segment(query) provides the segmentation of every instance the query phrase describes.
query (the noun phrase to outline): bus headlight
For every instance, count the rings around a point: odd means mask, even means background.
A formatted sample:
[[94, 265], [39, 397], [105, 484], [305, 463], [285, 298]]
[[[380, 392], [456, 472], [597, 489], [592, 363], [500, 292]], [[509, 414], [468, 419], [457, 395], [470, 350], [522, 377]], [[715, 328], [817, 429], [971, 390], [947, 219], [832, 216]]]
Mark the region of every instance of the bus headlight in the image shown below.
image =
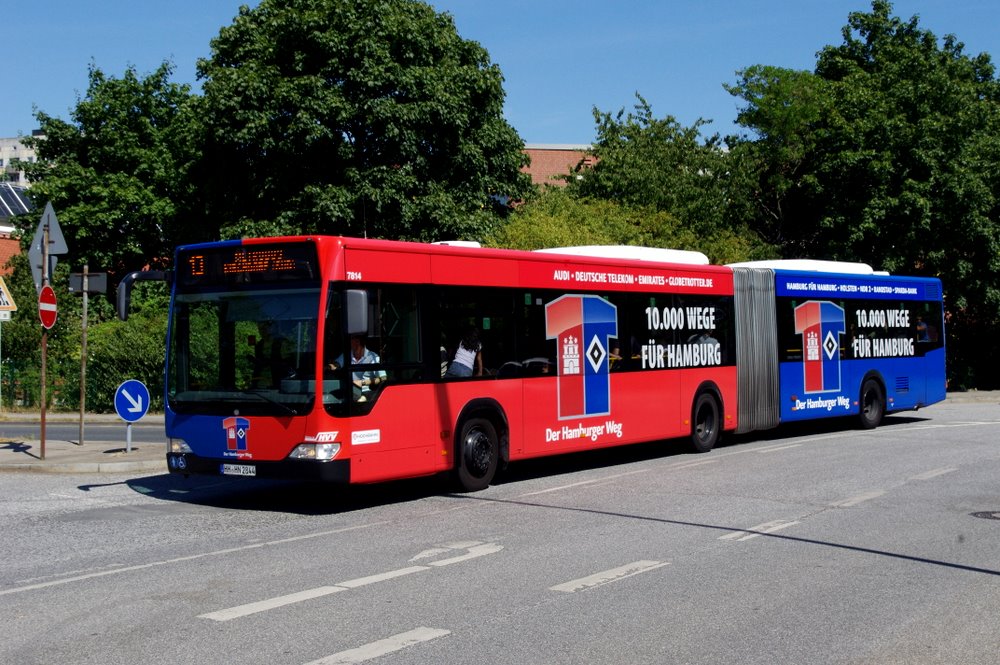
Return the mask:
[[333, 459], [339, 452], [341, 445], [338, 443], [305, 443], [299, 445], [290, 453], [289, 458], [296, 459], [324, 461]]
[[191, 453], [193, 452], [189, 445], [182, 439], [172, 438], [168, 440], [168, 453]]

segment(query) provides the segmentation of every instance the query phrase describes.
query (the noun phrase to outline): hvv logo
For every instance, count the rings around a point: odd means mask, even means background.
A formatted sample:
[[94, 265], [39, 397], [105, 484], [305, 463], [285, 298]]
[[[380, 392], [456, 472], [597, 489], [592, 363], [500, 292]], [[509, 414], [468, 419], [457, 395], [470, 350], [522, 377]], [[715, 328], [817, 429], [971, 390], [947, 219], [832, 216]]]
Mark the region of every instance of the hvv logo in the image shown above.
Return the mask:
[[565, 295], [546, 305], [546, 339], [555, 339], [557, 343], [558, 401], [560, 419], [588, 416], [606, 415], [610, 413], [609, 339], [617, 336], [617, 308], [602, 298], [592, 295]]

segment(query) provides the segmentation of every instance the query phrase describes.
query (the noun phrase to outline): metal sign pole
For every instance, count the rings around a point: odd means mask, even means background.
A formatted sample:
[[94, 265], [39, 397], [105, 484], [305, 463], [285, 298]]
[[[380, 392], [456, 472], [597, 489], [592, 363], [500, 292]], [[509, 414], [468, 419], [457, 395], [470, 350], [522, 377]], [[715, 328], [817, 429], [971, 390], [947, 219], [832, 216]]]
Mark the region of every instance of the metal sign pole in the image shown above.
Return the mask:
[[[46, 432], [46, 374], [47, 340], [48, 329], [43, 325], [41, 344], [40, 388], [41, 396], [40, 427], [40, 459], [45, 460]], [[49, 229], [47, 219], [44, 227], [43, 246], [42, 285], [47, 287], [49, 280], [49, 256], [48, 252], [49, 236]]]
[[82, 311], [81, 359], [80, 392], [80, 407], [79, 436], [78, 445], [84, 446], [86, 386], [87, 344], [88, 310], [88, 264], [84, 264], [82, 278], [82, 290], [83, 294]]

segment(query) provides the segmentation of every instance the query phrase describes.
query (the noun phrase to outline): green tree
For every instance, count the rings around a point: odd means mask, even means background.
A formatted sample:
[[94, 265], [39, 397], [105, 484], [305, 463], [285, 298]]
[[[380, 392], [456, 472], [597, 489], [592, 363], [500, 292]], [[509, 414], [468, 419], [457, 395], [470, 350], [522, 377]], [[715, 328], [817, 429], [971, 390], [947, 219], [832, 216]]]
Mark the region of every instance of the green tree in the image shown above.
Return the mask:
[[569, 190], [579, 197], [609, 200], [632, 206], [648, 207], [671, 215], [681, 224], [701, 233], [712, 232], [725, 226], [728, 176], [727, 160], [718, 136], [714, 135], [703, 140], [700, 131], [708, 122], [700, 119], [692, 127], [684, 127], [671, 116], [656, 119], [647, 100], [638, 95], [633, 112], [618, 111], [615, 115], [594, 109], [597, 137], [592, 149], [597, 161], [593, 167], [584, 167], [576, 177], [568, 179]]
[[[173, 68], [166, 62], [154, 72], [142, 78], [130, 67], [121, 78], [109, 77], [92, 64], [89, 70], [89, 87], [66, 121], [37, 112], [41, 136], [26, 140], [37, 152], [37, 162], [23, 165], [32, 183], [29, 193], [39, 207], [51, 201], [71, 253], [62, 257], [52, 283], [59, 296], [59, 318], [48, 337], [47, 369], [49, 405], [70, 409], [78, 406], [81, 359], [81, 297], [67, 293], [68, 272], [87, 264], [91, 272], [107, 271], [112, 285], [125, 273], [145, 266], [168, 267], [176, 244], [216, 238], [219, 233], [206, 223], [197, 180], [191, 175], [199, 157], [198, 128], [188, 87], [169, 83]], [[163, 346], [163, 326], [153, 319], [130, 321], [130, 327], [113, 320], [113, 310], [107, 298], [91, 296], [88, 314], [89, 339], [88, 408], [105, 411], [112, 407], [113, 390], [124, 378], [140, 378], [154, 386], [161, 383], [163, 351], [151, 355], [148, 349]], [[10, 279], [21, 307], [8, 328], [4, 346], [7, 383], [16, 382], [23, 404], [39, 405], [40, 327], [34, 312], [37, 295], [25, 256], [14, 260], [14, 274]], [[16, 219], [24, 249], [33, 237], [39, 216], [36, 212]], [[13, 386], [5, 384], [5, 399], [14, 398]], [[160, 298], [160, 319], [167, 310]]]
[[768, 248], [755, 241], [752, 235], [737, 233], [729, 229], [718, 229], [706, 235], [697, 232], [668, 213], [648, 206], [629, 205], [602, 199], [582, 199], [563, 189], [551, 188], [517, 208], [507, 224], [493, 234], [486, 242], [491, 246], [530, 250], [563, 246], [588, 245], [630, 245], [690, 250], [704, 252], [713, 263], [724, 263], [773, 257]]
[[254, 8], [242, 7], [237, 18], [211, 41], [212, 57], [198, 61], [199, 77], [205, 81], [202, 115], [206, 123], [206, 177], [215, 215], [228, 221], [227, 233], [330, 233], [416, 239], [479, 237], [497, 222], [497, 199], [525, 197], [531, 183], [519, 169], [524, 165], [523, 142], [502, 116], [503, 93], [501, 72], [478, 43], [459, 38], [452, 17], [415, 0], [265, 0]]
[[[37, 161], [24, 167], [32, 184], [30, 195], [37, 204], [53, 203], [75, 267], [88, 263], [91, 271], [107, 270], [118, 276], [146, 265], [162, 266], [170, 261], [174, 245], [215, 237], [198, 206], [197, 187], [189, 173], [198, 156], [197, 133], [188, 86], [169, 83], [172, 67], [166, 62], [154, 72], [142, 78], [130, 67], [121, 78], [108, 77], [93, 64], [89, 70], [89, 88], [73, 110], [69, 122], [38, 112], [36, 116], [43, 135], [25, 140], [37, 152]], [[38, 215], [25, 215], [22, 232], [26, 242], [33, 237]]]
[[731, 136], [727, 140], [732, 149], [728, 157], [734, 187], [742, 193], [731, 200], [730, 215], [743, 220], [750, 220], [752, 228], [768, 243], [779, 248], [786, 257], [802, 257], [817, 249], [810, 243], [820, 212], [812, 202], [822, 194], [812, 171], [824, 132], [817, 130], [820, 122], [829, 118], [833, 108], [832, 100], [825, 80], [810, 72], [760, 65], [755, 65], [740, 72], [737, 84], [724, 86], [733, 94], [743, 97], [748, 103], [738, 116], [738, 123], [755, 131], [754, 140]]
[[[819, 53], [815, 74], [749, 68], [731, 91], [748, 102], [740, 121], [757, 135], [744, 139], [757, 145], [737, 149], [766, 167], [757, 183], [758, 200], [772, 202], [759, 208], [754, 227], [781, 242], [783, 254], [861, 261], [892, 272], [941, 276], [944, 283], [950, 315], [950, 371], [956, 385], [994, 386], [1000, 373], [1000, 351], [994, 333], [1000, 319], [1000, 86], [988, 54], [969, 57], [954, 35], [940, 40], [919, 26], [917, 16], [905, 21], [892, 15], [892, 5], [885, 0], [874, 0], [871, 12], [850, 13], [840, 46], [828, 46]], [[781, 209], [778, 224], [772, 210]]]

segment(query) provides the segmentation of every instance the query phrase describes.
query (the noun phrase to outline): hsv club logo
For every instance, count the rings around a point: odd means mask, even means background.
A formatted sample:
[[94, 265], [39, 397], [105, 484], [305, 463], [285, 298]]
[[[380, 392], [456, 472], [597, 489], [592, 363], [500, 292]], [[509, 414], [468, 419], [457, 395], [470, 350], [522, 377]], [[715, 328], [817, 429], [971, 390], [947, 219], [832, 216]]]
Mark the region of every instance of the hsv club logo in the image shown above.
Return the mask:
[[240, 417], [231, 417], [223, 420], [222, 426], [226, 434], [227, 451], [232, 451], [236, 457], [240, 457], [249, 456], [248, 449], [248, 432], [250, 424], [248, 419]]
[[592, 295], [564, 295], [546, 305], [546, 338], [557, 340], [557, 359], [559, 420], [585, 416], [606, 415], [610, 413], [609, 349], [609, 338], [617, 337], [617, 324], [616, 307], [602, 298]]
[[830, 392], [840, 390], [841, 385], [840, 362], [840, 336], [846, 332], [844, 310], [832, 302], [824, 301], [808, 301], [795, 308], [795, 331], [802, 336], [803, 352], [804, 393]]

